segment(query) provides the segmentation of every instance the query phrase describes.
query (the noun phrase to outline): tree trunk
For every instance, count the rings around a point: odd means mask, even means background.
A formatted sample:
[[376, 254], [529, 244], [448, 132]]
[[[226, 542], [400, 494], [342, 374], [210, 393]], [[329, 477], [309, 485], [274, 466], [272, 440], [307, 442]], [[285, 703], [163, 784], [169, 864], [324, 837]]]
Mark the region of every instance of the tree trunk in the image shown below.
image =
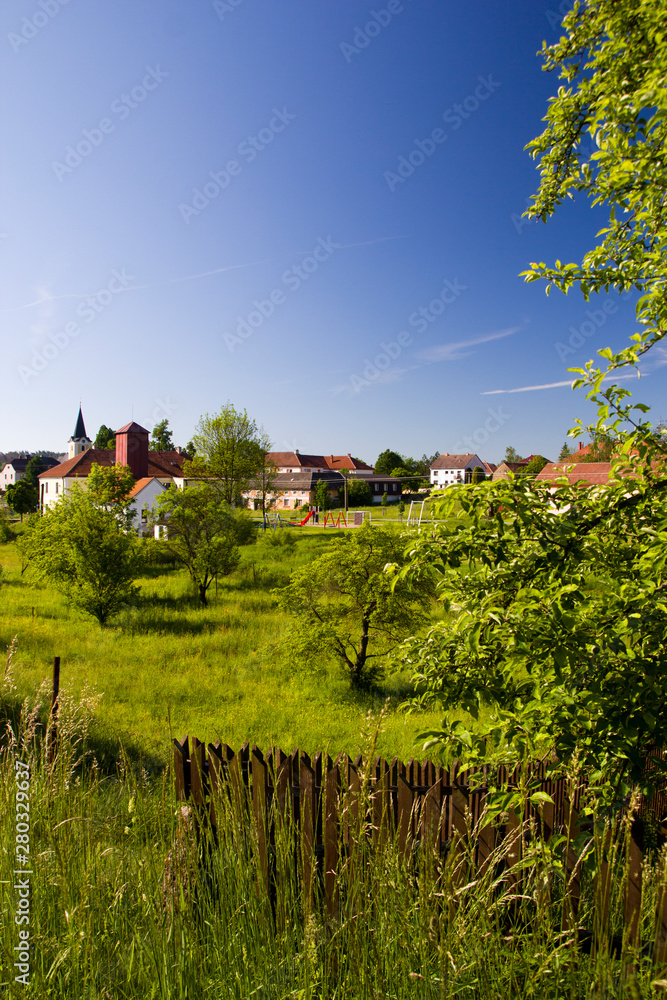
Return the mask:
[[201, 583], [198, 587], [200, 603], [201, 603], [203, 607], [206, 607], [208, 603], [207, 598], [207, 587]]

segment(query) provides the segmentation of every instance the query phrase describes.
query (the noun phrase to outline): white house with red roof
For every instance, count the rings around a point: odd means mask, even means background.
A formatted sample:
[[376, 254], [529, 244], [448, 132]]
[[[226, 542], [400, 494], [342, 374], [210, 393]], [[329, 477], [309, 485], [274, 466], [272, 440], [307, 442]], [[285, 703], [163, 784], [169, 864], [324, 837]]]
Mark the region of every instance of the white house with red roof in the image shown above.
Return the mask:
[[445, 453], [438, 456], [430, 466], [430, 477], [431, 485], [436, 488], [457, 484], [470, 483], [474, 469], [479, 469], [483, 475], [486, 475], [485, 463], [475, 454], [468, 453], [462, 454], [453, 454]]
[[51, 507], [76, 484], [85, 487], [93, 465], [111, 468], [116, 462], [129, 467], [136, 481], [132, 493], [132, 506], [135, 510], [137, 530], [141, 533], [143, 512], [153, 505], [158, 495], [172, 482], [181, 488], [186, 484], [183, 474], [183, 465], [188, 457], [176, 451], [149, 451], [149, 431], [133, 421], [116, 431], [115, 447], [108, 449], [95, 449], [86, 434], [82, 415], [80, 409], [75, 431], [69, 442], [68, 450], [70, 456], [68, 460], [53, 467], [40, 474], [40, 507], [43, 512]]

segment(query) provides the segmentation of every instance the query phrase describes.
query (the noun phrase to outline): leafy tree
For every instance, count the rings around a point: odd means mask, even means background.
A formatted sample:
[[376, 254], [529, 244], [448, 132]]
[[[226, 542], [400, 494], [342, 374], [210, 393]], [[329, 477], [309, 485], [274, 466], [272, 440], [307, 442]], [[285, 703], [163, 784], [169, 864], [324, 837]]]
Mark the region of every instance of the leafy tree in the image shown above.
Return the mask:
[[509, 445], [506, 449], [504, 459], [504, 461], [510, 463], [514, 463], [522, 461], [522, 458], [513, 446]]
[[22, 478], [17, 482], [8, 486], [6, 492], [6, 499], [9, 506], [15, 513], [20, 515], [23, 522], [23, 515], [31, 512], [35, 510], [39, 502], [39, 494], [38, 487], [32, 483], [26, 478]]
[[30, 560], [30, 565], [64, 594], [72, 605], [84, 613], [96, 619], [104, 627], [138, 592], [133, 582], [139, 563], [139, 550], [136, 536], [125, 531], [114, 512], [99, 504], [89, 492], [76, 485], [41, 517], [28, 521], [21, 540], [22, 555]]
[[251, 481], [262, 472], [270, 446], [268, 437], [247, 414], [246, 410], [239, 411], [229, 402], [217, 415], [201, 417], [192, 440], [196, 450], [193, 460], [185, 463], [184, 471], [187, 477], [209, 480], [219, 491], [225, 503], [232, 505], [243, 503], [242, 494], [249, 489]]
[[403, 466], [404, 462], [403, 457], [395, 451], [385, 450], [379, 455], [375, 465], [375, 473], [379, 475], [392, 475], [392, 470]]
[[[489, 758], [490, 749], [512, 759], [536, 752], [563, 762], [574, 757], [606, 779], [606, 790], [618, 798], [627, 792], [629, 782], [643, 781], [648, 748], [667, 748], [667, 603], [664, 580], [667, 563], [667, 447], [645, 418], [646, 406], [632, 402], [628, 390], [612, 382], [616, 370], [635, 366], [667, 334], [667, 216], [665, 212], [667, 117], [667, 48], [664, 44], [667, 0], [638, 4], [632, 0], [583, 0], [564, 19], [565, 34], [556, 45], [544, 47], [545, 68], [559, 71], [563, 82], [546, 115], [547, 128], [529, 147], [541, 160], [541, 184], [528, 215], [546, 220], [564, 200], [583, 192], [593, 204], [607, 206], [610, 219], [580, 263], [532, 263], [525, 280], [543, 280], [565, 292], [577, 287], [586, 299], [600, 291], [638, 289], [638, 330], [623, 351], [599, 350], [602, 367], [589, 360], [574, 381], [598, 407], [598, 419], [589, 432], [615, 440], [614, 469], [626, 477], [596, 491], [561, 484], [555, 506], [547, 487], [528, 478], [494, 484], [497, 514], [489, 519], [482, 491], [468, 490], [460, 501], [466, 515], [455, 532], [442, 525], [416, 540], [407, 579], [437, 578], [450, 617], [434, 627], [424, 642], [410, 642], [407, 655], [423, 685], [449, 707], [468, 707], [472, 723], [449, 721], [431, 740], [447, 754]], [[598, 149], [590, 156], [583, 148], [590, 137]], [[439, 516], [451, 513], [446, 497], [439, 505]], [[574, 436], [585, 430], [579, 421]]]
[[23, 479], [38, 489], [39, 487], [39, 475], [45, 471], [46, 467], [40, 455], [36, 454], [31, 457], [27, 464]]
[[103, 424], [102, 424], [98, 431], [94, 442], [93, 447], [97, 449], [111, 449], [115, 448], [115, 432], [109, 427]]
[[373, 500], [373, 496], [371, 488], [368, 482], [361, 476], [348, 477], [347, 486], [348, 506], [352, 507], [369, 506]]
[[314, 494], [315, 505], [317, 506], [323, 511], [329, 510], [331, 506], [331, 497], [326, 482], [322, 480], [317, 480], [315, 487]]
[[524, 475], [535, 476], [548, 464], [548, 459], [540, 455], [534, 455], [524, 468], [523, 473]]
[[157, 423], [153, 429], [150, 444], [151, 450], [158, 451], [173, 451], [175, 447], [172, 438], [172, 432], [169, 428], [169, 422], [166, 418]]
[[188, 571], [203, 607], [208, 603], [208, 590], [214, 581], [231, 573], [237, 567], [240, 557], [239, 546], [248, 542], [253, 536], [253, 525], [245, 511], [235, 510], [221, 499], [219, 490], [212, 483], [203, 483], [180, 490], [173, 484], [157, 499], [158, 516], [167, 520], [168, 547]]
[[477, 466], [472, 470], [471, 481], [472, 484], [477, 484], [485, 481], [486, 477], [483, 469]]
[[134, 515], [129, 511], [130, 499], [130, 494], [135, 484], [134, 477], [129, 467], [116, 463], [110, 468], [94, 463], [87, 481], [87, 490], [91, 498], [99, 505], [115, 514], [124, 528], [129, 530]]
[[425, 624], [431, 597], [430, 585], [414, 590], [403, 580], [393, 587], [384, 569], [387, 563], [403, 564], [404, 542], [400, 534], [390, 529], [364, 525], [335, 541], [326, 553], [307, 566], [294, 572], [289, 585], [276, 592], [279, 605], [291, 618], [285, 642], [296, 661], [306, 665], [322, 657], [324, 651], [337, 658], [354, 688], [365, 687], [377, 678], [401, 641]]

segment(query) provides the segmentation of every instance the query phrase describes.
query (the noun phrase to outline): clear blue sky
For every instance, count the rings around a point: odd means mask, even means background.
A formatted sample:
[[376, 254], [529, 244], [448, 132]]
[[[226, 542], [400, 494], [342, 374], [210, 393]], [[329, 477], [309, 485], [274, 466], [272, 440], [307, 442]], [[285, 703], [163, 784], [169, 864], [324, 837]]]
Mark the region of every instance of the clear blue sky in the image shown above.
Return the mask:
[[[633, 302], [605, 298], [587, 306], [577, 294], [545, 296], [543, 287], [517, 277], [531, 260], [578, 259], [604, 218], [583, 203], [570, 204], [548, 225], [518, 221], [538, 178], [524, 145], [538, 133], [555, 78], [542, 72], [538, 49], [557, 37], [552, 1], [318, 0], [97, 0], [6, 0], [1, 13], [3, 146], [1, 168], [2, 375], [0, 449], [65, 449], [81, 401], [89, 433], [134, 419], [149, 427], [167, 415], [177, 443], [186, 444], [200, 415], [231, 401], [262, 424], [279, 450], [350, 452], [371, 462], [387, 446], [409, 455], [470, 449], [497, 462], [507, 446], [555, 458], [574, 417], [592, 413], [568, 386], [498, 393], [568, 381], [567, 366], [582, 364], [599, 346], [620, 346], [635, 327]], [[657, 366], [638, 388], [659, 418], [666, 373]]]

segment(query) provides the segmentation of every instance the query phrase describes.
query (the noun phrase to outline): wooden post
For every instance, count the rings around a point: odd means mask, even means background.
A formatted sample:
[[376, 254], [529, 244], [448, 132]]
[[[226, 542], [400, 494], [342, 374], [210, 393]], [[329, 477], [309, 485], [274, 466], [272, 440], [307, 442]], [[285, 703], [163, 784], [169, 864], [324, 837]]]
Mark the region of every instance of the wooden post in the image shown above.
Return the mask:
[[50, 715], [51, 722], [48, 745], [48, 763], [52, 764], [55, 758], [57, 747], [57, 739], [58, 735], [57, 730], [58, 701], [59, 693], [60, 663], [60, 656], [55, 656], [53, 660], [53, 674], [52, 697]]

